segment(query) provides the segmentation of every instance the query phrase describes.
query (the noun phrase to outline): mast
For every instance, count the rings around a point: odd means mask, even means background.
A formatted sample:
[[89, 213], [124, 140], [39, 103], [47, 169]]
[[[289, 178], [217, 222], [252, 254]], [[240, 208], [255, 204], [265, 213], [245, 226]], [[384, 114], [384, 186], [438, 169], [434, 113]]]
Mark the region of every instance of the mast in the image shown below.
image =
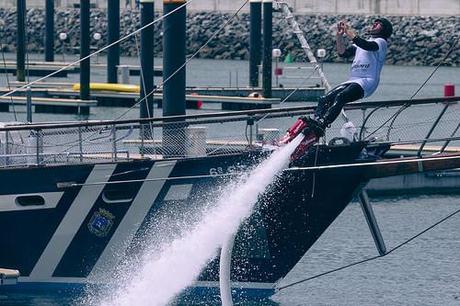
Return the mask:
[[[108, 43], [109, 45], [119, 40], [120, 36], [120, 0], [109, 0], [108, 3]], [[108, 49], [107, 58], [107, 83], [117, 83], [118, 79], [117, 73], [118, 67], [120, 63], [120, 44], [115, 44]]]
[[54, 61], [54, 0], [46, 0], [46, 12], [45, 35], [45, 61], [50, 61], [50, 62]]
[[90, 57], [89, 59], [90, 51], [90, 0], [80, 0], [80, 59], [85, 59], [80, 62], [80, 99], [85, 100], [89, 100], [90, 96], [90, 90], [89, 86], [90, 80]]
[[[185, 115], [185, 100], [186, 70], [185, 66], [186, 56], [186, 0], [163, 0], [163, 14], [169, 14], [164, 20], [163, 24], [163, 82], [164, 86], [163, 91], [163, 117]], [[163, 130], [163, 148], [166, 154], [170, 156], [182, 156], [185, 151], [185, 146], [184, 142], [185, 136], [185, 124], [177, 123], [165, 126]]]
[[[153, 117], [153, 108], [154, 98], [153, 100], [154, 82], [153, 70], [154, 65], [153, 54], [153, 37], [154, 33], [153, 29], [153, 25], [145, 28], [144, 27], [150, 24], [154, 21], [154, 0], [142, 0], [140, 3], [141, 28], [144, 28], [141, 33], [140, 38], [140, 55], [141, 59], [140, 90], [140, 118], [149, 118]], [[149, 139], [153, 138], [153, 130], [148, 125], [144, 125], [142, 129], [141, 134], [143, 139]]]
[[250, 0], [250, 43], [249, 66], [249, 87], [259, 87], [259, 67], [261, 60], [261, 18], [262, 6], [261, 4], [262, 0]]
[[263, 0], [263, 54], [262, 77], [262, 88], [264, 98], [272, 98], [272, 22], [273, 8], [273, 4], [272, 0]]
[[26, 0], [17, 0], [17, 48], [16, 53], [17, 75], [17, 81], [21, 82], [25, 81], [25, 37], [26, 36], [25, 31], [26, 7]]

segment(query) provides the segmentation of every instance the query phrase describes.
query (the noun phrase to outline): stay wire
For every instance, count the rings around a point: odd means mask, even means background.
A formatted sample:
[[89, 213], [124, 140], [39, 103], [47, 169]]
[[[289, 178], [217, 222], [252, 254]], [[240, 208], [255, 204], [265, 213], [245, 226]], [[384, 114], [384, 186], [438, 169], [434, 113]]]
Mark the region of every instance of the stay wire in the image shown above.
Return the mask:
[[[164, 19], [168, 16], [174, 13], [192, 2], [194, 0], [190, 0], [185, 3], [181, 5], [173, 10], [138, 29], [121, 38], [116, 41], [111, 43], [104, 47], [85, 57], [75, 61], [58, 70], [51, 73], [43, 77], [28, 83], [5, 94], [0, 96], [1, 97], [6, 97], [11, 95], [19, 90], [27, 87], [50, 77], [75, 65], [93, 56], [98, 54], [107, 49], [128, 39], [129, 37], [133, 36], [137, 37], [136, 35], [145, 29]], [[86, 141], [101, 131], [99, 130], [86, 137], [83, 141], [87, 142]], [[63, 152], [67, 151], [77, 146], [79, 143], [75, 143], [74, 145], [69, 148], [66, 148]]]
[[[281, 101], [280, 101], [279, 105], [281, 105], [288, 101], [288, 99], [298, 91], [300, 90], [302, 86], [306, 85], [306, 83], [316, 72], [317, 71], [313, 71], [305, 78], [300, 82], [296, 84], [298, 85]], [[266, 114], [256, 121], [256, 123], [260, 123], [270, 115], [268, 114]]]
[[129, 108], [114, 120], [118, 120], [123, 117], [135, 107], [141, 103], [155, 93], [164, 88], [164, 85], [178, 73], [187, 66], [190, 61], [199, 54], [203, 48], [204, 48], [237, 16], [244, 7], [251, 0], [245, 0], [239, 8], [220, 28], [216, 30], [206, 42], [196, 51], [178, 68], [169, 76], [164, 80], [153, 90]]
[[29, 86], [35, 84], [55, 75], [77, 64], [90, 58], [95, 55], [96, 55], [126, 40], [130, 37], [155, 24], [172, 14], [186, 6], [190, 4], [193, 0], [188, 0], [188, 1], [174, 9], [166, 14], [136, 30], [119, 39], [88, 55], [84, 57], [74, 61], [63, 67], [43, 77], [37, 79], [0, 96], [1, 97], [6, 97], [11, 95], [16, 92]]
[[[144, 73], [144, 69], [142, 69], [142, 63], [140, 57], [140, 50], [138, 34], [134, 36], [136, 46], [136, 50], [138, 54], [141, 69], [140, 70], [140, 77], [142, 84], [141, 88], [143, 93], [139, 93], [145, 95], [146, 97], [146, 86]], [[150, 119], [154, 115], [150, 113], [150, 111], [147, 99], [143, 99], [145, 102], [145, 107], [147, 111], [147, 115]], [[149, 125], [150, 135], [154, 135], [154, 131], [153, 129], [152, 122], [149, 122]], [[144, 133], [142, 137], [145, 137]], [[140, 107], [142, 107], [141, 104]]]
[[460, 212], [460, 208], [425, 229], [408, 239], [394, 247], [383, 255], [378, 255], [361, 260], [344, 266], [327, 271], [295, 282], [276, 288], [278, 292], [279, 291], [295, 286], [308, 281], [346, 269], [355, 266], [372, 261], [376, 259], [384, 257], [392, 253], [402, 247], [411, 242], [425, 233], [431, 230], [437, 226], [443, 223], [454, 216]]
[[[11, 89], [11, 86], [8, 74], [4, 49], [3, 43], [1, 42], [0, 41], [0, 45], [2, 56], [3, 66], [6, 78], [8, 91], [12, 90]], [[18, 121], [16, 109], [15, 108], [15, 104], [12, 96], [10, 96], [10, 100], [13, 110], [13, 114], [15, 122], [16, 121]]]
[[455, 48], [457, 45], [460, 38], [460, 36], [457, 36], [457, 37], [453, 39], [453, 43], [451, 47], [444, 57], [442, 59], [435, 68], [424, 82], [418, 89], [410, 98], [409, 100], [412, 100], [420, 91], [427, 83], [432, 77], [434, 75], [441, 65], [450, 55], [455, 49]]
[[[165, 86], [163, 85], [173, 77], [191, 61], [208, 43], [234, 19], [249, 1], [250, 0], [245, 0], [238, 10], [215, 32], [213, 34], [189, 59], [180, 67], [176, 70], [155, 89], [151, 92], [146, 95], [127, 110], [115, 119], [114, 121], [121, 119], [123, 117], [136, 106], [144, 101], [154, 93]], [[140, 30], [145, 28], [149, 25], [153, 25], [157, 21], [163, 19], [186, 5], [184, 4], [172, 11], [155, 20], [149, 24], [131, 33], [119, 40], [109, 45], [98, 51], [99, 52], [105, 48], [106, 49], [110, 46], [114, 44], [124, 40], [128, 37], [132, 36], [140, 32]], [[97, 131], [88, 137], [83, 141], [85, 141], [97, 133]], [[70, 148], [65, 148], [68, 150], [74, 147], [79, 144], [76, 144]], [[84, 59], [80, 59], [80, 61], [92, 56], [90, 55]], [[189, 4], [192, 0], [185, 3]], [[93, 55], [97, 53], [93, 53]]]
[[[451, 47], [427, 78], [419, 87], [409, 99], [409, 101], [413, 99], [427, 83], [432, 77], [436, 72], [442, 64], [450, 55], [455, 49], [460, 39], [460, 36], [457, 36], [457, 37], [453, 39], [453, 43]], [[382, 128], [389, 122], [392, 120], [394, 121], [399, 114], [406, 109], [407, 109], [410, 104], [410, 102], [409, 102], [404, 105], [384, 122], [370, 134], [366, 136], [366, 139], [368, 139]]]

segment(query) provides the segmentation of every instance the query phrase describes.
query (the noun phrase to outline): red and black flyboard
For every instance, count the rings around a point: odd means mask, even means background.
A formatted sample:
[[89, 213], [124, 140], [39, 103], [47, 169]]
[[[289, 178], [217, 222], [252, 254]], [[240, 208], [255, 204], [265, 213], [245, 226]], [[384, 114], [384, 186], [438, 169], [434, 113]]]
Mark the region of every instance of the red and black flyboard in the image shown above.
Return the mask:
[[304, 137], [301, 142], [295, 150], [291, 156], [291, 161], [295, 160], [299, 158], [304, 155], [307, 150], [315, 143], [318, 142], [320, 137], [324, 135], [324, 129], [319, 122], [308, 117], [302, 116], [287, 130], [287, 133], [277, 142], [281, 145], [289, 143], [301, 133], [303, 133]]

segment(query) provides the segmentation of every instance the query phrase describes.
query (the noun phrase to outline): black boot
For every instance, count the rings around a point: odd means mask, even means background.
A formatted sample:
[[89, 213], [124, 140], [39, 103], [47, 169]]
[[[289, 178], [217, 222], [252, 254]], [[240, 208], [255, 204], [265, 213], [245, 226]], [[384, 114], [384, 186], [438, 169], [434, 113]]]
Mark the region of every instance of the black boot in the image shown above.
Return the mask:
[[322, 117], [317, 120], [310, 118], [308, 118], [307, 121], [307, 127], [301, 132], [306, 135], [311, 131], [316, 135], [319, 137], [320, 137], [324, 136], [325, 132], [325, 128]]
[[318, 104], [315, 110], [314, 115], [314, 119], [316, 120], [319, 118], [323, 117], [326, 112], [328, 109], [330, 104], [326, 96], [320, 96], [318, 100]]

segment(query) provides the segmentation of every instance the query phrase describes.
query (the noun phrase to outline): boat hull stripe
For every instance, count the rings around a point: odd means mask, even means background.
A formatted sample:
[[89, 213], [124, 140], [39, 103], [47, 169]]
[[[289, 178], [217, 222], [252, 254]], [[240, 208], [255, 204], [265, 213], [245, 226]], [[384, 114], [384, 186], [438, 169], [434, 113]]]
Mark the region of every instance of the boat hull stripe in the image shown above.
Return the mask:
[[[55, 269], [59, 263], [67, 248], [70, 244], [84, 220], [101, 193], [105, 185], [95, 185], [83, 186], [66, 213], [51, 239], [44, 250], [30, 275], [30, 279], [50, 279]], [[116, 164], [103, 164], [95, 166], [86, 180], [86, 183], [98, 182], [103, 181], [108, 181], [116, 167]]]
[[158, 178], [168, 178], [176, 163], [175, 161], [167, 162], [156, 162], [152, 167], [131, 205], [118, 227], [89, 275], [90, 281], [95, 281], [109, 277], [107, 273], [111, 274], [114, 268], [125, 253], [136, 233], [144, 220], [155, 200], [158, 196], [164, 185], [167, 180], [155, 180]]

